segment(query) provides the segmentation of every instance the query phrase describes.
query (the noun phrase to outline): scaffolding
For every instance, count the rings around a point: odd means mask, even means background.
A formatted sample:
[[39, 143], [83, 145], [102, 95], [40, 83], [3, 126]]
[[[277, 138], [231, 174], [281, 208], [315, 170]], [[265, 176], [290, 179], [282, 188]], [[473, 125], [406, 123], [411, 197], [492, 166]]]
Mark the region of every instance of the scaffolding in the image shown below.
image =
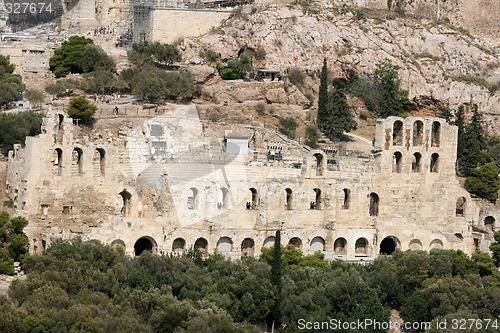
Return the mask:
[[129, 0], [128, 11], [130, 26], [128, 33], [129, 38], [133, 43], [142, 42], [147, 42], [152, 40], [153, 22], [153, 10], [173, 10], [177, 9], [186, 10], [202, 10], [229, 11], [233, 8], [253, 4], [255, 0], [196, 0], [192, 1], [174, 0]]

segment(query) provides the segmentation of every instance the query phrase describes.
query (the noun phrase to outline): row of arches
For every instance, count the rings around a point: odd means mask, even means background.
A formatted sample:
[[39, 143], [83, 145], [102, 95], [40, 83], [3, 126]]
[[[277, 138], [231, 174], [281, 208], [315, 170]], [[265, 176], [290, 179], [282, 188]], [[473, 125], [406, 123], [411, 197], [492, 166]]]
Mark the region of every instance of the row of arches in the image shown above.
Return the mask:
[[[411, 172], [415, 173], [419, 173], [423, 171], [422, 162], [422, 154], [416, 151], [412, 156]], [[392, 172], [397, 173], [401, 173], [403, 168], [403, 154], [397, 150], [393, 155]], [[430, 157], [429, 172], [434, 173], [439, 173], [439, 153], [433, 153]]]
[[[336, 255], [348, 255], [348, 251], [349, 243], [345, 237], [337, 237], [333, 243], [333, 248], [326, 248], [324, 237], [316, 236], [308, 242], [309, 248], [305, 250], [302, 239], [298, 237], [293, 237], [289, 239], [288, 243], [303, 251], [307, 250], [310, 252], [322, 251], [321, 252], [333, 250]], [[237, 252], [243, 257], [256, 255], [255, 250], [255, 241], [251, 238], [244, 238], [237, 248], [230, 237], [222, 237], [217, 241], [215, 250], [220, 253], [227, 254]], [[396, 236], [388, 236], [383, 239], [379, 246], [378, 253], [382, 255], [391, 255], [402, 245]], [[136, 256], [140, 255], [145, 251], [156, 252], [157, 244], [155, 240], [151, 237], [146, 236], [138, 239], [134, 245], [134, 253]], [[368, 240], [363, 237], [359, 237], [354, 242], [354, 246], [350, 251], [354, 250], [354, 256], [367, 256], [371, 255], [372, 250]], [[185, 239], [178, 237], [172, 243], [171, 252], [175, 254], [180, 254], [188, 249]], [[194, 243], [192, 247], [204, 253], [208, 251], [208, 240], [200, 236]], [[424, 250], [422, 240], [417, 239], [412, 239], [408, 244], [408, 250]], [[433, 239], [429, 244], [428, 249], [441, 249], [445, 246], [440, 239]], [[274, 245], [276, 239], [272, 236], [268, 236], [261, 245], [268, 248]], [[120, 240], [114, 240], [111, 245], [125, 247], [125, 243]]]
[[[83, 157], [84, 153], [82, 149], [76, 146], [72, 151], [71, 156], [71, 175], [74, 176], [82, 175], [84, 171], [83, 166]], [[95, 148], [93, 155], [93, 169], [94, 175], [104, 176], [105, 172], [105, 165], [106, 153], [103, 148]], [[62, 176], [63, 156], [63, 150], [60, 148], [56, 148], [53, 153], [52, 161], [53, 167], [53, 175], [58, 176]]]
[[[413, 146], [422, 146], [424, 142], [424, 124], [421, 120], [417, 120], [413, 122], [412, 129], [412, 139], [411, 141]], [[393, 123], [392, 134], [392, 140], [394, 146], [403, 146], [404, 128], [403, 121], [397, 120]], [[441, 126], [440, 121], [434, 121], [431, 126], [431, 147], [440, 147]], [[407, 142], [411, 142], [409, 138], [407, 138]]]

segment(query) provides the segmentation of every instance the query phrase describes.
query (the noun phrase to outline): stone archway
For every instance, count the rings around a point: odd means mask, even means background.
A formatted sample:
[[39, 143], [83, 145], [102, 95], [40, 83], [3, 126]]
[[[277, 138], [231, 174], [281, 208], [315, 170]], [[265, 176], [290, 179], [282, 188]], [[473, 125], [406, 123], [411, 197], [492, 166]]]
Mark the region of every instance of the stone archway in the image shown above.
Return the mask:
[[156, 251], [157, 246], [156, 242], [153, 238], [149, 237], [141, 237], [135, 242], [134, 247], [134, 253], [136, 256], [140, 256], [144, 251], [149, 251], [153, 253]]
[[398, 240], [394, 237], [385, 237], [380, 244], [380, 254], [392, 255], [398, 247]]

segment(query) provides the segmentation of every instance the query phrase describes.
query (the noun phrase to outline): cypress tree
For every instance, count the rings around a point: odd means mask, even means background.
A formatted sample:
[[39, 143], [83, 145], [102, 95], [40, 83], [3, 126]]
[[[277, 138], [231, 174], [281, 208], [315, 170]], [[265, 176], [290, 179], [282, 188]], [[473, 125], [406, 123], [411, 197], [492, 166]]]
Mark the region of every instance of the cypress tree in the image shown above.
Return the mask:
[[271, 270], [271, 282], [275, 289], [276, 294], [275, 301], [275, 305], [272, 311], [272, 318], [275, 323], [279, 324], [281, 317], [281, 303], [282, 281], [282, 256], [281, 241], [280, 230], [277, 230], [275, 236], [275, 240], [273, 256], [273, 260]]
[[470, 175], [472, 169], [476, 168], [480, 161], [482, 155], [481, 152], [485, 149], [486, 145], [484, 135], [484, 130], [481, 123], [482, 122], [481, 115], [478, 110], [478, 106], [475, 104], [471, 106], [472, 110], [472, 117], [469, 124], [465, 124], [464, 117], [464, 105], [460, 106], [456, 114], [455, 124], [458, 128], [457, 162], [459, 174]]
[[328, 70], [327, 65], [326, 58], [324, 58], [323, 65], [320, 76], [320, 81], [318, 101], [318, 105], [317, 124], [319, 130], [323, 132], [323, 125], [326, 121], [327, 117], [328, 91]]
[[325, 121], [323, 130], [326, 135], [330, 137], [340, 137], [343, 132], [349, 132], [356, 128], [356, 123], [353, 118], [350, 107], [347, 102], [347, 98], [345, 92], [347, 88], [347, 82], [343, 79], [336, 79], [333, 83], [333, 89], [330, 90], [328, 94], [327, 114], [327, 118]]

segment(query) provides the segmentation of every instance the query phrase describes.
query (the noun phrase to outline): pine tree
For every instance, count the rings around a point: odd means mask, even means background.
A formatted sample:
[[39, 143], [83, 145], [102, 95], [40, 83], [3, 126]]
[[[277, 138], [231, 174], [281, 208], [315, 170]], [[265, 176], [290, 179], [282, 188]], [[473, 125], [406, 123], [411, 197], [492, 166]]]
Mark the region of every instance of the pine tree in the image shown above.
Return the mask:
[[321, 70], [319, 91], [318, 102], [317, 125], [321, 132], [323, 130], [321, 125], [325, 123], [327, 116], [328, 92], [328, 70], [327, 65], [326, 58], [324, 58], [323, 66]]

